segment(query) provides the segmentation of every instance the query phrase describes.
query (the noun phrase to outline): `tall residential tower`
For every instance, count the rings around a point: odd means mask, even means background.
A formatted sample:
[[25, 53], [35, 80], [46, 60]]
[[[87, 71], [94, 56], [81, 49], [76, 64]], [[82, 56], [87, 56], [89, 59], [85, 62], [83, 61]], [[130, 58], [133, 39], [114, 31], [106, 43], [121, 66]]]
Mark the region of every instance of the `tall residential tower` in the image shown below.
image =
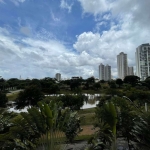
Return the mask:
[[149, 75], [150, 77], [150, 44], [148, 43], [144, 44], [143, 44], [137, 47], [136, 50], [135, 54], [136, 62], [136, 76], [137, 74], [138, 78], [139, 76], [141, 81], [145, 80]]
[[118, 74], [118, 78], [122, 79], [122, 81], [125, 77], [126, 76], [128, 75], [128, 65], [127, 58], [127, 54], [123, 53], [122, 51], [118, 56], [117, 54], [117, 64]]
[[111, 80], [111, 66], [110, 66], [107, 64], [106, 66], [101, 63], [99, 66], [99, 79], [102, 80], [108, 81]]
[[103, 80], [107, 81], [111, 80], [111, 66], [108, 65], [108, 63], [105, 67], [105, 79]]
[[105, 70], [104, 71], [105, 67], [102, 63], [99, 65], [99, 78], [100, 80], [104, 80], [104, 76]]
[[56, 73], [55, 77], [57, 80], [58, 81], [62, 80], [61, 79], [61, 74], [60, 73]]

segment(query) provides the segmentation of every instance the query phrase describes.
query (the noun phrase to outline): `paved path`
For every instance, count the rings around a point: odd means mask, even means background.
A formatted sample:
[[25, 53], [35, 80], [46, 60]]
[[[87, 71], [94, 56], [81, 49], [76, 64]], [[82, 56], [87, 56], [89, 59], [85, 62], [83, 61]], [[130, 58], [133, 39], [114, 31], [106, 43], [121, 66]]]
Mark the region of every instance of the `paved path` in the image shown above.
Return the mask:
[[18, 93], [23, 90], [16, 90], [14, 91], [10, 91], [10, 93], [7, 93], [6, 96], [7, 96], [11, 95], [15, 93]]

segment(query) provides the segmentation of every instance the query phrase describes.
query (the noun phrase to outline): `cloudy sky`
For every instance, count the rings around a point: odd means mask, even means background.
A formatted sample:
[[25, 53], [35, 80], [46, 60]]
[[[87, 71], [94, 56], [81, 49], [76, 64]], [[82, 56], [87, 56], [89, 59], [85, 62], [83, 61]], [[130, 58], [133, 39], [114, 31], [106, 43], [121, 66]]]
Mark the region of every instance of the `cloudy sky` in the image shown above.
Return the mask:
[[17, 79], [21, 75], [22, 78], [35, 78], [54, 77], [57, 72], [61, 73], [63, 78], [69, 78], [73, 76], [82, 76], [84, 79], [92, 76], [98, 77], [98, 67], [100, 63], [111, 65], [113, 77], [117, 77], [117, 63], [116, 56], [121, 52], [127, 53], [129, 66], [135, 66], [135, 48], [142, 44], [150, 42], [150, 0], [0, 0], [0, 76], [6, 79], [16, 77]]

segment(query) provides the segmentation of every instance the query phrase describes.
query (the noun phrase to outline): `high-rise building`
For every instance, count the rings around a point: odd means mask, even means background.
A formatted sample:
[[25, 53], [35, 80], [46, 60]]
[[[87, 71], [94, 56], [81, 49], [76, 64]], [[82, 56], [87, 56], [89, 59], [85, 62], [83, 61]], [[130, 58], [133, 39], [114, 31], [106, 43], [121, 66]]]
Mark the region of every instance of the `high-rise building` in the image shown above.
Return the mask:
[[135, 54], [136, 60], [136, 76], [137, 74], [138, 78], [139, 76], [141, 81], [145, 80], [149, 75], [150, 77], [150, 44], [148, 43], [144, 44], [143, 44], [137, 47], [136, 50]]
[[104, 80], [107, 81], [111, 80], [111, 66], [108, 65], [108, 63], [105, 67], [105, 75]]
[[57, 80], [58, 81], [62, 80], [61, 79], [61, 74], [60, 73], [56, 73], [55, 77]]
[[104, 80], [104, 79], [105, 69], [104, 71], [105, 67], [102, 63], [99, 65], [99, 78], [100, 80]]
[[117, 64], [118, 74], [118, 78], [122, 79], [122, 81], [125, 77], [126, 76], [128, 75], [128, 65], [127, 58], [127, 54], [123, 53], [122, 51], [118, 56], [117, 54]]
[[134, 75], [134, 71], [133, 67], [128, 67], [128, 75]]
[[99, 66], [99, 79], [101, 80], [105, 80], [106, 81], [111, 80], [111, 66], [107, 65], [106, 66], [101, 63]]

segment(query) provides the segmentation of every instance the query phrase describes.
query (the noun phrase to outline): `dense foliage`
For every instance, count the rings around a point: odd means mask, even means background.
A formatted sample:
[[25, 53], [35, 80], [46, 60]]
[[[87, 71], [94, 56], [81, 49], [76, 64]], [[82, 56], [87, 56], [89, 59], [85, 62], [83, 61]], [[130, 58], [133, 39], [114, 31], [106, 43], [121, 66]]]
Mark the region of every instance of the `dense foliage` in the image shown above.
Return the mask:
[[42, 93], [40, 88], [39, 87], [35, 85], [32, 85], [26, 88], [25, 89], [25, 90], [20, 92], [17, 98], [16, 105], [17, 105], [16, 108], [24, 108], [26, 106], [30, 106], [28, 105], [32, 106], [36, 106], [39, 100], [40, 102], [44, 97], [43, 93]]
[[[57, 104], [53, 101], [52, 101], [48, 104], [47, 104], [40, 102], [38, 104], [39, 108], [35, 107], [28, 108], [28, 112], [23, 112], [19, 114], [17, 114], [11, 113], [3, 109], [0, 110], [0, 149], [6, 150], [10, 150], [14, 149], [19, 150], [25, 149], [23, 150], [32, 150], [36, 148], [41, 146], [45, 148], [46, 149], [53, 150], [58, 149], [58, 146], [64, 146], [62, 145], [58, 145], [64, 143], [64, 132], [70, 142], [70, 140], [72, 141], [77, 134], [78, 133], [78, 129], [80, 129], [79, 119], [76, 115], [78, 114], [75, 112], [70, 111], [70, 109], [62, 109], [62, 105], [61, 103], [57, 103]], [[68, 127], [70, 128], [65, 128]]]
[[8, 102], [8, 98], [7, 98], [5, 93], [0, 92], [0, 107], [6, 107], [6, 103]]

